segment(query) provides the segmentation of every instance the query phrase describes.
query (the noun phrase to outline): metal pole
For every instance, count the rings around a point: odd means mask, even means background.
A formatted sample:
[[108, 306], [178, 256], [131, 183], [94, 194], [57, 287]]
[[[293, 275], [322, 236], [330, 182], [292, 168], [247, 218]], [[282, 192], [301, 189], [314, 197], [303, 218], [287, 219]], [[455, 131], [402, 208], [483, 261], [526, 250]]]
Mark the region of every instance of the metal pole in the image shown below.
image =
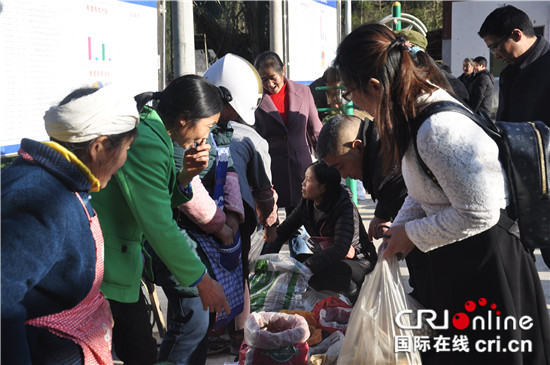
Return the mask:
[[341, 4], [342, 6], [341, 0], [337, 0], [336, 2], [336, 6], [337, 28], [337, 46], [341, 43], [342, 39], [342, 20], [341, 22], [342, 17], [341, 10]]
[[273, 0], [270, 4], [270, 49], [276, 53], [284, 59], [283, 34], [283, 6], [281, 0]]
[[203, 37], [204, 44], [205, 60], [205, 69], [207, 70], [209, 68], [208, 55], [208, 51], [207, 44], [206, 35], [204, 32]]
[[[352, 19], [351, 4], [351, 0], [346, 0], [345, 5], [345, 15], [346, 35], [350, 34], [352, 30]], [[346, 184], [350, 189], [352, 193], [352, 199], [356, 206], [358, 204], [357, 189], [357, 181], [348, 177], [346, 180]], [[343, 106], [345, 114], [348, 115], [353, 115], [353, 102], [351, 101]]]
[[346, 0], [345, 3], [345, 24], [346, 28], [345, 30], [347, 36], [352, 30], [352, 19], [351, 4], [351, 0]]
[[[346, 184], [350, 189], [352, 193], [352, 199], [356, 206], [357, 204], [358, 206], [357, 185], [357, 181], [348, 177], [346, 179]], [[353, 115], [353, 102], [351, 101], [344, 105], [344, 111], [346, 115]]]
[[[392, 4], [392, 16], [397, 18], [401, 17], [401, 6], [400, 2], [397, 1]], [[401, 30], [401, 21], [399, 20], [394, 20], [393, 25], [393, 30]]]
[[282, 11], [283, 11], [283, 51], [282, 59], [284, 64], [286, 64], [286, 75], [290, 80], [291, 76], [291, 67], [289, 58], [290, 54], [289, 38], [289, 19], [288, 0], [283, 0], [282, 3], [283, 7]]
[[163, 90], [165, 88], [166, 80], [166, 12], [167, 14], [166, 5], [166, 0], [160, 0], [160, 10], [162, 18], [162, 33], [161, 37], [162, 41], [161, 50], [161, 76], [159, 82], [159, 90]]
[[[357, 205], [358, 204], [357, 189], [357, 181], [348, 177], [346, 179], [346, 184], [350, 189], [352, 193], [352, 198], [353, 202]], [[353, 102], [350, 100], [347, 104], [343, 104], [343, 110], [346, 115], [354, 115]], [[337, 86], [320, 86], [315, 88], [315, 90], [322, 90], [324, 91], [332, 89], [344, 89], [344, 85], [339, 85]], [[330, 108], [318, 108], [317, 110], [321, 112], [328, 111], [334, 111], [339, 109]]]
[[186, 74], [195, 74], [196, 70], [195, 65], [194, 27], [193, 12], [193, 2], [190, 0], [181, 0], [171, 2], [172, 10], [173, 43], [174, 65], [174, 78]]

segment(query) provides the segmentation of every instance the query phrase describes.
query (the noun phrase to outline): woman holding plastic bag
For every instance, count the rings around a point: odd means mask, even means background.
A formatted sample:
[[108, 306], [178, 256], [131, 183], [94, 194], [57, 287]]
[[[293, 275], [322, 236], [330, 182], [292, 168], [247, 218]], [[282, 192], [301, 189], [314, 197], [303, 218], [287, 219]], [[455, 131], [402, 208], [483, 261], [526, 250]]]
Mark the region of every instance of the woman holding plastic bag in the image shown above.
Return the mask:
[[[370, 24], [356, 29], [340, 44], [335, 61], [353, 101], [373, 115], [381, 138], [386, 171], [400, 166], [409, 195], [390, 229], [385, 234], [388, 245], [384, 257], [407, 255], [415, 246], [430, 256], [430, 290], [427, 307], [434, 310], [440, 339], [429, 344], [432, 352], [423, 352], [424, 364], [550, 364], [550, 326], [543, 292], [534, 262], [517, 237], [508, 232], [513, 223], [505, 214], [507, 203], [507, 188], [498, 156], [498, 146], [469, 117], [453, 112], [436, 113], [424, 121], [417, 118], [422, 109], [433, 102], [444, 100], [458, 102], [446, 92], [422, 77], [414, 66], [403, 38], [382, 25]], [[420, 158], [437, 179], [439, 186], [429, 177], [421, 165]], [[529, 345], [522, 350], [513, 346], [519, 340]], [[510, 325], [525, 317], [529, 325]], [[412, 143], [416, 130], [417, 153]], [[441, 348], [442, 340], [448, 345]]]
[[309, 282], [309, 286], [316, 290], [326, 289], [341, 292], [351, 300], [355, 302], [364, 278], [373, 268], [377, 257], [373, 243], [369, 241], [359, 213], [351, 198], [349, 190], [341, 184], [341, 178], [337, 169], [330, 167], [323, 161], [317, 161], [307, 168], [302, 186], [302, 198], [299, 204], [277, 229], [277, 236], [276, 240], [265, 245], [262, 253], [277, 253], [285, 242], [303, 225], [311, 237], [313, 254], [299, 255], [298, 260], [302, 261], [314, 273]]

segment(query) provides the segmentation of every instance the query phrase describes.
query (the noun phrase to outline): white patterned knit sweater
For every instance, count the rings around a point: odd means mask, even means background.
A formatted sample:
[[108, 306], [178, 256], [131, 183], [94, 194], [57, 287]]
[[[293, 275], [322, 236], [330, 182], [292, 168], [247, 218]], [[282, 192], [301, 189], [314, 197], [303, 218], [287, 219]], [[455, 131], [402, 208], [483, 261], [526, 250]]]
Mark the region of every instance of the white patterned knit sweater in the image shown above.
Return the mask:
[[[494, 141], [474, 122], [464, 115], [452, 112], [442, 112], [433, 115], [424, 122], [419, 130], [417, 139], [419, 152], [424, 162], [436, 177], [443, 191], [427, 176], [418, 161], [412, 141], [402, 160], [402, 173], [409, 193], [393, 224], [405, 223], [405, 228], [408, 236], [419, 249], [424, 252], [467, 238], [487, 230], [498, 223], [501, 208], [507, 207], [507, 190], [501, 165], [498, 159], [498, 148]], [[420, 103], [427, 99], [428, 103], [443, 100], [457, 101], [443, 90], [437, 90], [431, 96], [420, 98]]]

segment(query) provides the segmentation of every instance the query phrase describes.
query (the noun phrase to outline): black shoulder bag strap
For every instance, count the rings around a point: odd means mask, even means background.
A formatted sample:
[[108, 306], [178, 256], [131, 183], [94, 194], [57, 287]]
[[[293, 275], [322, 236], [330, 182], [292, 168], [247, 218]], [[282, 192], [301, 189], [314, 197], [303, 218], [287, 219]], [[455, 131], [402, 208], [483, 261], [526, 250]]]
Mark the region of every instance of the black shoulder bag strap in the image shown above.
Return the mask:
[[417, 143], [417, 137], [418, 131], [425, 120], [437, 113], [448, 111], [460, 113], [468, 117], [481, 127], [489, 136], [495, 140], [500, 148], [500, 144], [499, 140], [500, 136], [497, 128], [491, 120], [485, 117], [480, 117], [465, 107], [456, 102], [448, 101], [440, 101], [427, 105], [416, 118], [413, 128], [413, 141], [415, 150], [419, 163], [424, 171], [439, 188], [441, 187], [436, 177], [422, 159], [419, 153]]

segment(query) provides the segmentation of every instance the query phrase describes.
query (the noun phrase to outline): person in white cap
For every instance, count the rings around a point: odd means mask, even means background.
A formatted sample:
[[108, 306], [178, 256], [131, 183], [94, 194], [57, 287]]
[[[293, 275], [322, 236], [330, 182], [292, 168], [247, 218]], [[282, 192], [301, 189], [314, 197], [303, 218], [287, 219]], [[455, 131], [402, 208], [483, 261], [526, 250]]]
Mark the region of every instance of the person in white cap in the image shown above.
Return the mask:
[[2, 364], [60, 363], [83, 364], [112, 364], [111, 345], [112, 318], [108, 303], [99, 289], [103, 278], [103, 239], [97, 216], [90, 204], [90, 192], [105, 188], [110, 179], [125, 162], [128, 150], [134, 139], [139, 118], [135, 100], [111, 85], [101, 89], [87, 88], [78, 89], [71, 93], [58, 105], [50, 108], [44, 116], [46, 130], [52, 141], [42, 143], [23, 138], [16, 161], [2, 172], [2, 314]]
[[276, 228], [278, 223], [277, 204], [277, 194], [273, 187], [271, 175], [271, 160], [267, 141], [258, 134], [252, 127], [255, 123], [255, 111], [261, 100], [262, 94], [262, 85], [259, 75], [254, 67], [247, 61], [240, 57], [229, 53], [209, 68], [204, 76], [219, 87], [227, 89], [231, 96], [217, 125], [225, 125], [230, 123], [233, 133], [230, 145], [231, 156], [235, 170], [238, 176], [241, 195], [244, 203], [245, 221], [239, 225], [242, 242], [242, 250], [243, 278], [245, 282], [245, 298], [244, 309], [227, 328], [230, 336], [230, 352], [237, 355], [244, 336], [244, 323], [250, 313], [249, 304], [248, 277], [249, 273], [248, 256], [250, 249], [250, 239], [258, 224], [264, 227], [265, 236], [272, 239], [276, 238]]

